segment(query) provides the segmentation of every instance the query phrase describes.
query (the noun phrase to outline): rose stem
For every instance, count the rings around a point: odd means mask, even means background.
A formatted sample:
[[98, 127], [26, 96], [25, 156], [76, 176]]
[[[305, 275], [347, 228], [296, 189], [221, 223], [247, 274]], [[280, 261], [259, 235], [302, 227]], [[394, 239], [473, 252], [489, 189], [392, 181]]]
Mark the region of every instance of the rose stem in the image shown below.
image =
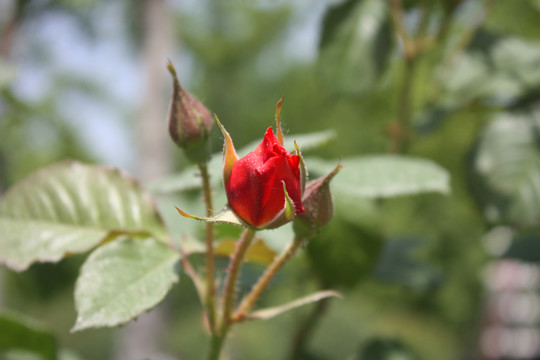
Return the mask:
[[215, 360], [219, 359], [219, 355], [225, 338], [232, 322], [231, 315], [233, 308], [235, 297], [235, 288], [239, 271], [245, 256], [254, 237], [255, 231], [251, 229], [247, 228], [242, 234], [235, 251], [231, 258], [228, 270], [228, 274], [226, 280], [224, 288], [221, 321], [218, 331], [212, 334], [212, 340], [208, 360]]
[[[206, 290], [205, 305], [211, 333], [215, 333], [216, 314], [215, 297], [215, 276], [213, 247], [214, 235], [214, 224], [211, 222], [206, 222], [206, 237], [205, 241], [206, 247], [206, 275], [205, 279], [206, 285]], [[200, 163], [199, 167], [201, 174], [204, 198], [206, 209], [206, 213], [208, 217], [212, 216], [213, 209], [212, 198], [212, 194], [208, 170], [206, 163]]]
[[252, 288], [249, 294], [244, 298], [233, 317], [233, 321], [240, 321], [244, 319], [246, 315], [247, 315], [271, 280], [287, 261], [295, 255], [300, 246], [305, 239], [300, 237], [295, 237], [293, 241], [291, 241], [278, 257], [277, 256]]

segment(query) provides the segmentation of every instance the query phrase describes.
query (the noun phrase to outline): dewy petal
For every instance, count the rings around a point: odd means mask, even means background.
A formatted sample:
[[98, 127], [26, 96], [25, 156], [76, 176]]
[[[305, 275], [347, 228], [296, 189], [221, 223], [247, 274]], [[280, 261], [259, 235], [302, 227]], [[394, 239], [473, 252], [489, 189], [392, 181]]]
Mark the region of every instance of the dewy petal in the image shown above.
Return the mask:
[[[262, 195], [260, 205], [260, 214], [257, 220], [260, 225], [270, 222], [279, 213], [283, 210], [285, 196], [283, 190], [283, 181], [292, 174], [288, 169], [288, 165], [286, 159], [276, 156], [265, 163], [261, 173], [261, 177], [264, 185], [261, 189]], [[290, 181], [286, 181], [286, 183], [290, 183]]]
[[225, 184], [229, 204], [234, 211], [246, 222], [255, 227], [258, 219], [260, 208], [258, 204], [260, 204], [261, 186], [261, 177], [257, 169], [262, 163], [261, 159], [253, 152], [250, 153], [236, 162], [234, 167], [231, 172], [230, 176]]
[[269, 127], [266, 131], [263, 139], [254, 151], [257, 155], [261, 157], [263, 162], [265, 162], [272, 157], [280, 154], [280, 150], [276, 151], [276, 145], [278, 149], [282, 148], [277, 139], [272, 131], [272, 127]]
[[259, 224], [266, 224], [276, 217], [276, 215], [283, 211], [285, 202], [285, 194], [283, 189], [284, 183], [287, 191], [295, 206], [297, 213], [303, 211], [303, 206], [301, 202], [300, 187], [298, 179], [298, 172], [290, 166], [289, 159], [284, 157], [276, 157], [266, 162], [261, 172], [261, 177], [267, 177], [263, 180], [266, 186], [262, 189], [263, 193], [260, 206], [261, 206], [260, 216], [257, 220]]
[[230, 175], [235, 162], [239, 160], [239, 158], [235, 150], [233, 142], [229, 134], [223, 126], [219, 120], [217, 115], [215, 113], [214, 116], [217, 123], [220, 128], [225, 139], [224, 156], [223, 174], [224, 178], [224, 182], [226, 183]]

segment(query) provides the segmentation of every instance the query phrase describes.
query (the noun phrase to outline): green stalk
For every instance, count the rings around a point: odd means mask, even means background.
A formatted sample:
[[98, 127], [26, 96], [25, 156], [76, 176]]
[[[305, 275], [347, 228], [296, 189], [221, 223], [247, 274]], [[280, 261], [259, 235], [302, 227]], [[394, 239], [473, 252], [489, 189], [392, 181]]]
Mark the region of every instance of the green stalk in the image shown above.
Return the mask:
[[244, 298], [233, 317], [233, 321], [241, 321], [247, 316], [254, 305], [271, 280], [287, 261], [294, 256], [304, 240], [305, 238], [295, 237], [293, 241], [289, 243], [279, 256], [275, 258], [257, 282], [252, 288], [249, 294]]
[[223, 336], [216, 334], [212, 334], [212, 336], [210, 346], [210, 351], [207, 359], [210, 360], [219, 360], [219, 358], [223, 344], [225, 336], [223, 334]]
[[[216, 316], [215, 293], [215, 278], [214, 253], [213, 249], [214, 233], [214, 224], [211, 222], [206, 222], [206, 236], [205, 240], [206, 248], [206, 274], [205, 281], [206, 289], [205, 306], [211, 333], [214, 334], [216, 330]], [[207, 165], [206, 163], [200, 163], [199, 168], [201, 172], [201, 176], [202, 182], [204, 199], [206, 207], [206, 215], [209, 217], [213, 215], [212, 193]]]
[[228, 270], [228, 274], [224, 287], [221, 320], [218, 329], [212, 336], [208, 360], [218, 360], [226, 337], [233, 320], [231, 316], [234, 304], [236, 292], [235, 289], [240, 269], [246, 254], [250, 246], [255, 234], [255, 230], [247, 228], [243, 233], [238, 243], [235, 251], [231, 258]]

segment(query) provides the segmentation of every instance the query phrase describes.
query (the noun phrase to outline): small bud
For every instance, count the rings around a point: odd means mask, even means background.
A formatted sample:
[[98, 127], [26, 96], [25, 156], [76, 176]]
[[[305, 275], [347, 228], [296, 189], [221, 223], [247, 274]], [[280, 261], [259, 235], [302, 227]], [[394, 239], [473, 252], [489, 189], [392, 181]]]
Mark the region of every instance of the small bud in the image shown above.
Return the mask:
[[330, 180], [342, 169], [342, 165], [338, 164], [331, 172], [324, 176], [308, 183], [303, 194], [302, 201], [306, 211], [298, 215], [295, 219], [293, 225], [296, 235], [307, 238], [311, 238], [332, 219], [334, 211], [332, 195], [330, 189]]
[[169, 112], [169, 122], [168, 126], [170, 135], [172, 139], [177, 145], [183, 149], [188, 159], [196, 163], [202, 163], [208, 161], [211, 153], [208, 139], [214, 122], [213, 118], [209, 110], [193, 96], [186, 91], [180, 84], [177, 78], [176, 72], [170, 60], [167, 67], [173, 78], [173, 92]]

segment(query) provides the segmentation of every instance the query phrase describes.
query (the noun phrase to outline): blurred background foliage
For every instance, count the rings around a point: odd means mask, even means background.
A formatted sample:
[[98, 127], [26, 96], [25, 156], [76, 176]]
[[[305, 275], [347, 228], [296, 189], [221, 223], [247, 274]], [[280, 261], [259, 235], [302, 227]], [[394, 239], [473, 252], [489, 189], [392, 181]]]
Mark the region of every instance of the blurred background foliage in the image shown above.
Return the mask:
[[[274, 282], [260, 304], [275, 304], [320, 288], [336, 288], [344, 293], [344, 300], [325, 301], [266, 322], [248, 323], [237, 328], [229, 349], [232, 359], [426, 359], [435, 360], [500, 358], [481, 347], [489, 296], [484, 281], [485, 268], [504, 257], [538, 264], [540, 200], [540, 2], [536, 0], [315, 0], [177, 0], [112, 1], [90, 0], [13, 0], [0, 3], [0, 192], [39, 167], [67, 157], [122, 167], [149, 182], [165, 174], [146, 170], [145, 163], [165, 163], [161, 169], [180, 170], [188, 164], [173, 148], [165, 134], [166, 106], [171, 89], [165, 66], [167, 56], [176, 64], [182, 84], [221, 118], [239, 148], [258, 138], [273, 121], [273, 109], [280, 96], [285, 95], [283, 119], [287, 133], [294, 134], [334, 129], [338, 139], [308, 155], [322, 159], [385, 153], [405, 154], [431, 159], [449, 171], [452, 191], [450, 195], [428, 194], [376, 200], [352, 201], [345, 196], [336, 197], [336, 218]], [[62, 358], [123, 359], [120, 343], [124, 329], [98, 330], [69, 334], [75, 317], [72, 299], [73, 282], [83, 257], [75, 256], [55, 265], [36, 265], [21, 275], [2, 269], [0, 300], [1, 308], [22, 312], [45, 323], [63, 348]], [[152, 359], [200, 359], [206, 346], [199, 305], [191, 281], [185, 276], [160, 308], [166, 314]], [[176, 196], [160, 197], [160, 207], [167, 213], [180, 199]], [[20, 325], [40, 341], [51, 342], [41, 328]], [[195, 190], [181, 195], [187, 209], [200, 200]], [[260, 265], [250, 264], [244, 275], [247, 284], [263, 269]], [[3, 354], [0, 339], [0, 359], [31, 358], [19, 351]], [[221, 137], [214, 132], [214, 151], [221, 150]], [[2, 317], [0, 326], [13, 326], [9, 317]], [[155, 52], [154, 42], [159, 42], [166, 51]], [[177, 220], [176, 226], [198, 226]], [[162, 101], [152, 103], [148, 91]], [[157, 108], [158, 118], [145, 108]]]

